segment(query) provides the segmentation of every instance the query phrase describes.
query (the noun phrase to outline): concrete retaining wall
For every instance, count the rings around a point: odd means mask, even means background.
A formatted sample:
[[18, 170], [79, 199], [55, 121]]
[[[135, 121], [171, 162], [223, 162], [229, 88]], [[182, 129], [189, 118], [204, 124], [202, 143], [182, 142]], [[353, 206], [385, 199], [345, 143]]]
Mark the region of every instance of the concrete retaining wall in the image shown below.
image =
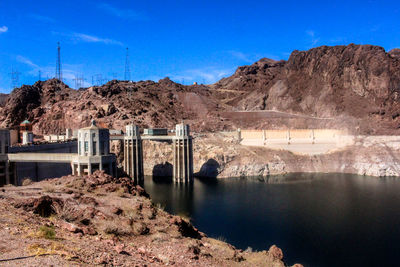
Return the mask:
[[[22, 184], [23, 179], [28, 178], [34, 181], [39, 181], [48, 178], [53, 178], [71, 174], [71, 168], [70, 163], [33, 163], [25, 162], [21, 163], [19, 162], [14, 164], [16, 164], [17, 182], [19, 185]], [[44, 153], [77, 153], [77, 144], [76, 140], [71, 142], [49, 144], [35, 145], [16, 147], [9, 147], [9, 153], [27, 152]]]
[[344, 131], [331, 129], [293, 129], [291, 130], [241, 130], [241, 136], [242, 140], [252, 139], [256, 139], [263, 140], [266, 142], [272, 141], [270, 142], [285, 140], [290, 140], [290, 142], [294, 142], [299, 141], [303, 142], [308, 140], [312, 141], [313, 140], [317, 142], [321, 140], [325, 141], [330, 140], [335, 143], [338, 137], [346, 134]]

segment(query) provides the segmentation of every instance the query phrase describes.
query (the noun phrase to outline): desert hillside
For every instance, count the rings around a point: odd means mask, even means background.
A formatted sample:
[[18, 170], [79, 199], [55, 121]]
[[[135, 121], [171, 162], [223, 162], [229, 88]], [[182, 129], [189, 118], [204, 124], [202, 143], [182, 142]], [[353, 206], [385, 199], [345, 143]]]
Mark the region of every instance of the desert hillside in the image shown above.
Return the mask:
[[190, 223], [190, 219], [168, 214], [159, 206], [153, 204], [141, 186], [135, 186], [130, 178], [113, 178], [99, 171], [87, 177], [79, 177], [69, 176], [30, 184], [26, 180], [24, 186], [16, 187], [10, 185], [3, 188], [0, 193], [0, 209], [2, 216], [0, 223], [0, 233], [3, 241], [0, 245], [1, 259], [2, 264], [9, 264], [13, 266], [91, 266], [95, 265], [108, 266], [267, 266], [283, 267], [283, 253], [279, 248], [273, 245], [266, 251], [253, 252], [240, 250], [222, 241], [210, 238], [198, 230]]

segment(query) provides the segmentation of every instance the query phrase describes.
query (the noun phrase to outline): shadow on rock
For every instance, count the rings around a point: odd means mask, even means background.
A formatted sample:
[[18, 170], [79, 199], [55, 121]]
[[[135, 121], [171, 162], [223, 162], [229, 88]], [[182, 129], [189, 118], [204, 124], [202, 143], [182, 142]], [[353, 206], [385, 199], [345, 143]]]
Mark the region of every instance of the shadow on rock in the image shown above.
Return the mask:
[[159, 183], [170, 183], [172, 182], [173, 170], [173, 166], [171, 163], [167, 162], [164, 163], [155, 165], [152, 172], [153, 180], [154, 182]]
[[217, 177], [219, 173], [220, 168], [220, 164], [215, 160], [214, 159], [210, 159], [201, 166], [200, 171], [194, 174], [199, 180], [205, 183], [217, 183]]

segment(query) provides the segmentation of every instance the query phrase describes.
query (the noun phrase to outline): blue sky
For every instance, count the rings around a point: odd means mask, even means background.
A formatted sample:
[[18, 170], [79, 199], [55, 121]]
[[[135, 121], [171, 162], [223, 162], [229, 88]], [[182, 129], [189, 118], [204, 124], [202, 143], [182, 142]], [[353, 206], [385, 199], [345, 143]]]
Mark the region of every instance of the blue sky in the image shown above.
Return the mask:
[[400, 15], [398, 1], [243, 1], [202, 0], [124, 1], [120, 0], [108, 1], [76, 0], [60, 1], [0, 0], [0, 92], [9, 92], [11, 86], [9, 74], [13, 68], [20, 72], [20, 83], [31, 84], [37, 80], [39, 69], [42, 73], [42, 77], [55, 77], [56, 50], [57, 42], [61, 42], [63, 75], [69, 86], [74, 87], [73, 77], [83, 74], [86, 80], [85, 86], [91, 85], [93, 75], [100, 74], [105, 78], [111, 79], [115, 75], [121, 80], [124, 76], [124, 67], [126, 47], [130, 50], [131, 79], [135, 81], [151, 79], [156, 81], [166, 76], [175, 81], [190, 84], [194, 82], [212, 83], [233, 73], [238, 66], [250, 64], [263, 57], [278, 59], [287, 59], [293, 50], [306, 50], [320, 45], [357, 44], [372, 44], [382, 46], [387, 50], [400, 46]]

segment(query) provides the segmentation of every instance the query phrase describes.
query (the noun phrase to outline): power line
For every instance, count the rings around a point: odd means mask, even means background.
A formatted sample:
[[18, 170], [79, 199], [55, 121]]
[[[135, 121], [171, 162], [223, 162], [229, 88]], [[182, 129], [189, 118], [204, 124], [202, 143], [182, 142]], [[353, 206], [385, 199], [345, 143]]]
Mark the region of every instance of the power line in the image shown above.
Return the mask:
[[62, 81], [62, 73], [61, 60], [61, 56], [60, 49], [61, 51], [60, 42], [58, 42], [57, 45], [57, 54], [56, 69], [56, 73], [55, 78], [61, 81]]
[[92, 85], [96, 86], [100, 86], [104, 84], [107, 80], [106, 78], [103, 78], [102, 74], [94, 74], [96, 75], [92, 75]]
[[83, 74], [79, 74], [81, 75], [75, 75], [75, 78], [73, 79], [75, 83], [75, 89], [78, 89], [83, 87], [84, 85], [84, 83], [85, 79]]
[[124, 78], [125, 80], [130, 81], [131, 77], [130, 69], [129, 54], [129, 48], [126, 48], [126, 54], [125, 67], [125, 71]]

